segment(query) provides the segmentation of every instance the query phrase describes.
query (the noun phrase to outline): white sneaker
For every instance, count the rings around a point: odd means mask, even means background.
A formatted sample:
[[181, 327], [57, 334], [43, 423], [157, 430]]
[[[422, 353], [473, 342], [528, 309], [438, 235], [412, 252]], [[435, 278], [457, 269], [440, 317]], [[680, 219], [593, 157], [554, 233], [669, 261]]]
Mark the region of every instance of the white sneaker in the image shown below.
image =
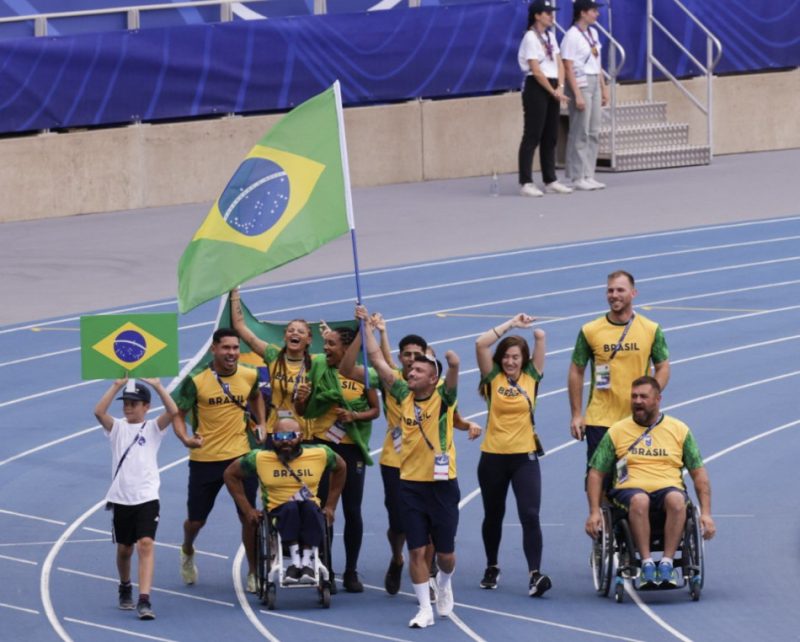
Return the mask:
[[435, 621], [432, 608], [429, 605], [427, 608], [421, 607], [415, 617], [409, 621], [409, 628], [426, 628], [435, 624]]
[[443, 588], [437, 584], [438, 591], [438, 595], [436, 603], [438, 615], [443, 618], [448, 616], [452, 613], [454, 606], [454, 600], [452, 586], [452, 582], [449, 582], [446, 588]]
[[557, 181], [555, 181], [545, 185], [544, 191], [547, 193], [568, 194], [572, 193], [573, 189]]
[[253, 594], [257, 593], [257, 585], [256, 578], [255, 574], [251, 573], [247, 577], [247, 584], [246, 588], [247, 592]]
[[198, 570], [194, 562], [194, 554], [186, 555], [181, 548], [180, 555], [181, 576], [185, 584], [191, 585], [196, 583], [198, 575]]
[[581, 179], [574, 181], [573, 186], [574, 184], [574, 189], [582, 191], [592, 191], [598, 189], [586, 179]]
[[606, 184], [602, 183], [598, 181], [593, 178], [586, 178], [584, 180], [586, 181], [590, 184], [594, 186], [594, 189], [598, 189], [598, 190], [606, 188]]
[[527, 183], [522, 185], [520, 189], [520, 194], [523, 196], [535, 197], [539, 197], [543, 196], [543, 192], [538, 189], [534, 183]]

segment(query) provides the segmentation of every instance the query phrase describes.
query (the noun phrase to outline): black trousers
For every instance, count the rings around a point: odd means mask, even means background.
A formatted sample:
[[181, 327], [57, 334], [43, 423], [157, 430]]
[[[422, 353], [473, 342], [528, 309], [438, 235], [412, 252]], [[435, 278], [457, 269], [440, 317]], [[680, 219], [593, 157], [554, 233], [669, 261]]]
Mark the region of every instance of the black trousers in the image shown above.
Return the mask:
[[[539, 83], [534, 77], [529, 75], [526, 78], [522, 94], [524, 125], [523, 135], [519, 149], [518, 164], [520, 185], [533, 182], [532, 177], [533, 157], [537, 147], [539, 147], [541, 169], [544, 183], [548, 184], [556, 181], [555, 161], [560, 108], [560, 104]], [[558, 81], [554, 79], [549, 79], [553, 88], [557, 87]]]

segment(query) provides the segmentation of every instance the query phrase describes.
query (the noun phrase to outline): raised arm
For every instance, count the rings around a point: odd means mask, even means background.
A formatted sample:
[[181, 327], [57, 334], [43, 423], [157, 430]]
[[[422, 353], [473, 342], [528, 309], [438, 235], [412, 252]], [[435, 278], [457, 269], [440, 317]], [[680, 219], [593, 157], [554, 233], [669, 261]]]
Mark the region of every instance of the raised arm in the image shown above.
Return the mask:
[[[359, 328], [354, 339], [347, 348], [339, 364], [338, 369], [341, 375], [347, 378], [364, 383], [366, 382], [366, 370], [364, 366], [356, 363], [358, 355], [362, 348], [361, 332]], [[369, 321], [365, 321], [364, 324], [367, 332], [370, 332], [369, 325]], [[358, 310], [356, 310], [356, 319], [360, 319], [358, 315]]]
[[173, 421], [173, 420], [179, 413], [177, 406], [167, 391], [163, 386], [159, 378], [146, 378], [142, 380], [153, 388], [159, 396], [164, 406], [165, 411], [157, 419], [157, 425], [160, 430], [166, 429]]
[[448, 392], [455, 392], [457, 389], [460, 361], [459, 357], [454, 351], [448, 350], [445, 354], [445, 358], [448, 365], [448, 369], [445, 378], [445, 387]]
[[535, 318], [524, 313], [519, 313], [506, 321], [488, 330], [478, 337], [476, 341], [476, 357], [481, 376], [486, 376], [492, 369], [493, 365], [490, 347], [507, 332], [512, 328], [529, 328], [533, 323]]
[[370, 323], [372, 328], [378, 330], [380, 335], [380, 349], [388, 365], [393, 369], [397, 369], [397, 365], [392, 358], [392, 352], [385, 321], [380, 313], [373, 313], [370, 317]]
[[114, 422], [114, 418], [108, 414], [108, 410], [116, 395], [119, 391], [127, 382], [129, 378], [116, 379], [106, 391], [96, 405], [94, 411], [94, 415], [102, 427], [107, 431], [111, 430]]
[[[386, 389], [390, 389], [396, 380], [395, 372], [389, 365], [385, 359], [379, 346], [372, 332], [368, 332], [365, 338], [368, 356], [372, 365], [378, 374]], [[365, 306], [357, 306], [356, 311], [357, 318], [369, 319], [369, 314]]]
[[267, 342], [257, 337], [246, 325], [244, 318], [240, 300], [240, 294], [238, 288], [231, 291], [230, 296], [231, 321], [234, 328], [239, 334], [241, 338], [249, 347], [254, 352], [260, 356], [263, 356], [268, 345]]
[[532, 361], [535, 368], [540, 374], [544, 374], [545, 359], [546, 353], [546, 334], [544, 330], [540, 328], [536, 328], [533, 333], [534, 344], [533, 349]]

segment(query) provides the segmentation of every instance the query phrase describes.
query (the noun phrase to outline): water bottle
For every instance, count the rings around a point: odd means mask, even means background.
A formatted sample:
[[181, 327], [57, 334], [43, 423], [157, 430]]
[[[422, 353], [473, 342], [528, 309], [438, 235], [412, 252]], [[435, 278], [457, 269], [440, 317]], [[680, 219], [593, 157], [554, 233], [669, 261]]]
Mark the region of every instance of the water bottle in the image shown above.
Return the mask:
[[493, 197], [499, 197], [499, 185], [497, 172], [496, 171], [492, 173], [490, 188], [490, 195]]

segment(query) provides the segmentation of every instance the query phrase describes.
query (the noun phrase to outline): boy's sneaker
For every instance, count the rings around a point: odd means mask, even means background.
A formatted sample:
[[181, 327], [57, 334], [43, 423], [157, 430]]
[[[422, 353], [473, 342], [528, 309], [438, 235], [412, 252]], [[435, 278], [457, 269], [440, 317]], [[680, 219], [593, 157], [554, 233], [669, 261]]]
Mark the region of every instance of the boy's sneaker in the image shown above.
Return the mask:
[[436, 604], [438, 615], [443, 618], [448, 616], [452, 613], [454, 605], [454, 600], [452, 586], [452, 582], [448, 582], [446, 587], [442, 588], [437, 582], [437, 589], [438, 594]]
[[188, 585], [191, 585], [196, 583], [198, 575], [198, 570], [194, 562], [194, 554], [186, 555], [181, 548], [180, 554], [181, 576], [184, 583]]
[[139, 620], [155, 620], [155, 615], [149, 601], [142, 601], [140, 600], [136, 608]]
[[536, 571], [530, 574], [529, 591], [529, 596], [534, 597], [540, 597], [548, 590], [552, 587], [552, 582], [548, 576]]
[[316, 576], [314, 569], [310, 566], [302, 566], [299, 582], [305, 584], [316, 584], [317, 581]]
[[661, 583], [673, 586], [677, 586], [677, 575], [671, 562], [662, 560], [658, 566], [658, 578]]
[[299, 582], [301, 577], [301, 570], [295, 565], [293, 564], [288, 566], [285, 572], [284, 577], [284, 584], [295, 584]]
[[402, 570], [404, 565], [404, 561], [398, 564], [392, 559], [386, 573], [384, 583], [385, 589], [388, 594], [393, 595], [398, 593], [401, 585], [402, 575]]
[[483, 578], [480, 583], [480, 587], [484, 589], [497, 589], [498, 581], [500, 574], [500, 569], [496, 566], [488, 566], [485, 571]]
[[409, 621], [409, 628], [426, 628], [435, 624], [433, 609], [429, 606], [426, 608], [421, 606], [416, 616]]
[[648, 561], [641, 564], [641, 574], [640, 585], [642, 586], [655, 584], [656, 580], [656, 566], [654, 562]]
[[132, 598], [132, 585], [130, 582], [126, 584], [120, 583], [118, 588], [119, 596], [119, 609], [126, 610], [132, 610], [137, 607]]

